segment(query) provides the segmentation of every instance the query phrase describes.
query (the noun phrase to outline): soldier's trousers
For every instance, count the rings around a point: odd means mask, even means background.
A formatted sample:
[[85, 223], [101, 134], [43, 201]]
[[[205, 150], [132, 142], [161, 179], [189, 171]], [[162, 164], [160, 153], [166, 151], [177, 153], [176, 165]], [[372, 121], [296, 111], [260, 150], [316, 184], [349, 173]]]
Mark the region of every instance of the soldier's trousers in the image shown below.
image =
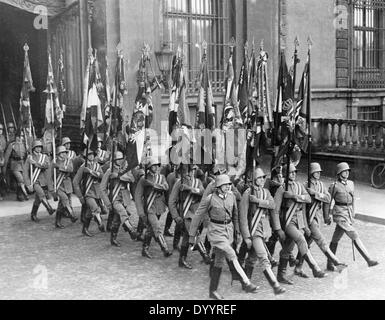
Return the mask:
[[308, 251], [308, 247], [304, 234], [304, 230], [302, 229], [298, 229], [297, 225], [293, 223], [290, 223], [285, 230], [286, 235], [286, 239], [282, 245], [282, 249], [280, 252], [280, 257], [284, 259], [289, 259], [290, 255], [294, 248], [296, 244], [301, 255], [302, 256], [304, 256]]
[[86, 218], [88, 219], [93, 217], [99, 214], [100, 216], [101, 210], [97, 200], [100, 200], [98, 199], [93, 198], [89, 197], [85, 197], [87, 198], [85, 199], [88, 210], [86, 210]]
[[136, 209], [135, 204], [132, 200], [126, 207], [122, 202], [118, 201], [114, 201], [113, 206], [113, 214], [112, 229], [118, 231], [121, 224], [122, 224], [127, 220], [128, 220], [131, 215], [136, 213]]
[[266, 249], [264, 243], [264, 239], [260, 237], [253, 237], [252, 242], [252, 248], [249, 253], [249, 254], [245, 262], [245, 266], [248, 267], [254, 267], [257, 261], [263, 266], [263, 269], [270, 268], [271, 268], [271, 266]]
[[35, 197], [34, 204], [35, 206], [39, 206], [42, 200], [46, 199], [46, 193], [48, 190], [48, 186], [42, 186], [38, 183], [35, 183], [33, 187], [35, 192]]
[[346, 227], [346, 223], [343, 223], [337, 222], [336, 226], [331, 242], [334, 243], [338, 243], [344, 234], [345, 232], [349, 238], [353, 240], [355, 240], [359, 238], [359, 236], [357, 232], [354, 227], [350, 224], [347, 226]]
[[13, 176], [14, 176], [18, 186], [20, 186], [24, 184], [24, 181], [23, 172], [19, 171], [12, 171]]
[[310, 225], [311, 235], [308, 243], [310, 248], [310, 245], [313, 240], [317, 245], [323, 252], [327, 250], [328, 248], [328, 244], [325, 238], [320, 229], [319, 223], [316, 221], [314, 219]]
[[71, 207], [72, 209], [72, 203], [71, 194], [67, 194], [67, 193], [61, 190], [59, 190], [58, 189], [57, 194], [59, 198], [58, 210], [61, 210], [66, 207]]
[[182, 242], [181, 246], [184, 247], [188, 247], [189, 243], [189, 231], [192, 219], [190, 218], [185, 218], [184, 221], [184, 227], [182, 229]]
[[161, 215], [157, 215], [153, 213], [149, 213], [147, 216], [148, 220], [148, 224], [147, 233], [152, 235], [156, 238], [158, 238], [162, 233], [162, 231], [160, 225], [160, 219]]

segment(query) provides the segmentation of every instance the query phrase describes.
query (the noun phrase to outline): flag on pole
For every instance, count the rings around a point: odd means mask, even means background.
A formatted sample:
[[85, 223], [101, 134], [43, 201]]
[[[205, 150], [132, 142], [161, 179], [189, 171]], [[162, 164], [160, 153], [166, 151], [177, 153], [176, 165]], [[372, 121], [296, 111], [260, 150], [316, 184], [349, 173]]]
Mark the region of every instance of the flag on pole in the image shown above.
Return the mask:
[[197, 109], [196, 128], [201, 129], [206, 129], [213, 130], [215, 127], [215, 109], [212, 89], [208, 71], [207, 52], [207, 43], [203, 41], [203, 45], [204, 52], [202, 56], [199, 78], [199, 91], [198, 96]]
[[29, 137], [32, 133], [31, 130], [32, 123], [31, 122], [32, 118], [31, 115], [30, 96], [30, 92], [35, 92], [35, 87], [34, 89], [33, 83], [29, 60], [28, 51], [29, 51], [29, 47], [26, 43], [23, 48], [25, 52], [23, 74], [23, 82], [21, 91], [20, 102], [20, 110], [19, 108], [20, 116], [20, 124], [19, 129], [26, 130]]
[[248, 44], [247, 41], [244, 47], [244, 58], [240, 73], [238, 85], [238, 105], [241, 115], [243, 123], [246, 123], [248, 119], [249, 105], [249, 74], [248, 65], [249, 65], [247, 49], [248, 51]]

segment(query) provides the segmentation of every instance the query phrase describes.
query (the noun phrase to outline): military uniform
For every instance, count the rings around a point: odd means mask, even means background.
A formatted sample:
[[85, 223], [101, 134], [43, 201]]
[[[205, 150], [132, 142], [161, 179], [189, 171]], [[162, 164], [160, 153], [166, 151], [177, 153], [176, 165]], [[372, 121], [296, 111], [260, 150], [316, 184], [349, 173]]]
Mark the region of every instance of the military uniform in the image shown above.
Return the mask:
[[[280, 287], [274, 274], [272, 271], [270, 262], [265, 244], [265, 239], [268, 239], [272, 235], [270, 224], [269, 216], [273, 215], [272, 219], [278, 225], [279, 217], [274, 212], [275, 204], [270, 192], [266, 189], [256, 186], [252, 186], [252, 188], [247, 189], [243, 194], [239, 209], [240, 221], [240, 229], [244, 240], [250, 243], [251, 249], [245, 264], [245, 272], [249, 279], [251, 278], [255, 264], [258, 259], [264, 270], [263, 272], [268, 281], [272, 286], [276, 294], [284, 293], [284, 289]], [[258, 168], [259, 172], [264, 176], [263, 171]]]
[[[104, 203], [110, 211], [113, 210], [111, 233], [111, 245], [120, 246], [119, 242], [116, 239], [121, 224], [125, 231], [129, 233], [132, 239], [136, 241], [137, 235], [132, 225], [129, 220], [129, 216], [130, 216], [136, 213], [136, 208], [130, 190], [130, 183], [134, 183], [134, 177], [130, 171], [122, 175], [122, 173], [119, 167], [115, 165], [112, 172], [110, 168], [104, 175], [101, 184], [101, 195]], [[114, 172], [116, 177], [111, 174]]]
[[[282, 249], [280, 253], [280, 257], [278, 269], [278, 281], [287, 284], [293, 284], [293, 282], [285, 277], [286, 270], [290, 255], [294, 248], [295, 244], [298, 246], [298, 250], [302, 256], [311, 268], [315, 277], [324, 277], [325, 275], [321, 270], [308, 249], [307, 243], [304, 234], [305, 229], [309, 230], [307, 225], [306, 216], [306, 204], [311, 203], [311, 198], [303, 185], [298, 182], [293, 180], [289, 180], [288, 185], [288, 192], [285, 192], [282, 186], [276, 191], [276, 209], [281, 208], [280, 214], [281, 224], [284, 228], [286, 234], [286, 238], [282, 245]], [[296, 172], [296, 168], [291, 163], [290, 168], [290, 173]]]
[[[143, 220], [147, 226], [147, 229], [144, 237], [142, 255], [151, 258], [148, 251], [153, 236], [157, 242], [166, 257], [172, 255], [169, 251], [160, 226], [159, 220], [161, 216], [166, 210], [167, 206], [164, 193], [168, 191], [169, 187], [164, 176], [157, 173], [155, 174], [149, 171], [146, 176], [141, 178], [136, 186], [135, 195], [135, 202], [138, 214]], [[148, 166], [148, 169], [154, 165], [159, 164], [154, 159]]]
[[[338, 180], [329, 187], [329, 192], [334, 203], [334, 206], [331, 212], [336, 226], [330, 245], [331, 250], [335, 255], [339, 241], [345, 233], [352, 239], [354, 245], [370, 267], [377, 265], [377, 261], [371, 259], [368, 252], [365, 247], [353, 225], [354, 221], [354, 185], [353, 181], [345, 179], [342, 176], [344, 171], [350, 171], [349, 165], [343, 162], [337, 165], [337, 170]], [[329, 259], [328, 264], [328, 268], [331, 268], [333, 262]], [[327, 214], [327, 218], [329, 218], [329, 205], [326, 210]]]
[[51, 206], [47, 199], [47, 192], [53, 192], [53, 185], [52, 180], [50, 174], [50, 161], [47, 155], [36, 151], [37, 147], [43, 148], [43, 144], [39, 140], [33, 142], [32, 149], [32, 154], [30, 154], [25, 162], [23, 172], [25, 181], [28, 188], [30, 192], [35, 191], [35, 201], [34, 201], [31, 213], [31, 220], [37, 222], [37, 212], [41, 202], [44, 205], [50, 215], [54, 214], [55, 210]]
[[[188, 231], [190, 227], [191, 220], [199, 205], [199, 203], [204, 191], [203, 184], [199, 179], [194, 177], [194, 172], [192, 171], [183, 174], [182, 179], [178, 179], [174, 185], [169, 198], [169, 209], [173, 218], [179, 227], [181, 225], [182, 235], [182, 243], [180, 252], [179, 265], [181, 267], [192, 268], [190, 264], [186, 261], [189, 244], [189, 236]], [[204, 259], [210, 260], [204, 246], [200, 245], [198, 250]]]
[[5, 154], [5, 159], [4, 168], [7, 169], [9, 163], [9, 168], [17, 183], [17, 189], [16, 191], [18, 200], [23, 201], [28, 199], [27, 194], [25, 187], [25, 182], [23, 173], [24, 167], [24, 161], [27, 156], [27, 151], [25, 145], [22, 141], [23, 140], [14, 141], [9, 143]]
[[0, 134], [0, 201], [4, 199], [3, 198], [5, 195], [5, 191], [7, 188], [7, 186], [5, 178], [5, 156], [6, 146], [7, 144], [4, 135]]
[[54, 170], [57, 170], [57, 177], [56, 191], [59, 201], [57, 210], [56, 215], [56, 222], [55, 224], [57, 228], [64, 228], [61, 222], [62, 215], [66, 213], [70, 217], [72, 222], [75, 223], [77, 220], [72, 205], [72, 201], [71, 196], [73, 192], [73, 187], [71, 178], [73, 173], [73, 160], [67, 156], [68, 154], [64, 147], [59, 147], [57, 154], [60, 155], [60, 153], [65, 153], [65, 157], [58, 157], [55, 165], [53, 165]]
[[[215, 299], [224, 299], [217, 292], [220, 277], [225, 258], [229, 260], [229, 264], [234, 268], [239, 275], [246, 291], [254, 293], [257, 288], [251, 284], [238, 261], [236, 253], [232, 246], [234, 239], [234, 230], [240, 235], [239, 228], [238, 209], [235, 196], [231, 191], [225, 194], [219, 189], [217, 189], [215, 192], [202, 199], [198, 208], [192, 220], [189, 231], [190, 239], [190, 243], [194, 243], [197, 230], [202, 220], [208, 217], [209, 221], [208, 228], [208, 238], [214, 251], [215, 257], [214, 264], [211, 270], [211, 276], [209, 292], [211, 297]], [[226, 185], [231, 185], [230, 179], [225, 175], [219, 175], [216, 179], [216, 188]]]
[[92, 218], [95, 219], [101, 232], [105, 231], [101, 216], [100, 200], [101, 198], [100, 182], [103, 176], [103, 172], [100, 165], [96, 161], [88, 161], [87, 167], [83, 164], [77, 172], [73, 181], [73, 185], [75, 193], [83, 205], [85, 204], [87, 207], [85, 214], [82, 233], [88, 236], [93, 236], [88, 231]]

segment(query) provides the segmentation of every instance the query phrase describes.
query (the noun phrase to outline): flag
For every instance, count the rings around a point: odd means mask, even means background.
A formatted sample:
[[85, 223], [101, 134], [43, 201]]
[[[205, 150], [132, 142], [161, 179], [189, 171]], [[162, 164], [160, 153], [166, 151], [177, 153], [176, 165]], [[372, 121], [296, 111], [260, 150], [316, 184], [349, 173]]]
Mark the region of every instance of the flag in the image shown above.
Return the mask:
[[80, 128], [82, 132], [84, 144], [88, 144], [91, 150], [97, 150], [97, 135], [98, 129], [103, 123], [103, 119], [101, 109], [101, 101], [99, 97], [99, 93], [102, 89], [98, 67], [97, 59], [92, 54], [90, 50], [89, 54], [84, 82], [83, 98], [82, 109], [80, 119]]
[[201, 129], [206, 129], [213, 130], [215, 127], [215, 109], [214, 105], [212, 89], [208, 71], [207, 60], [206, 53], [204, 53], [202, 59], [199, 78], [199, 89], [197, 107], [196, 128]]
[[292, 78], [288, 70], [284, 51], [282, 49], [281, 53], [277, 91], [277, 98], [274, 113], [273, 111], [274, 123], [272, 142], [274, 149], [274, 156], [273, 167], [282, 163], [283, 157], [288, 151], [290, 140], [290, 136], [293, 131], [293, 122], [295, 110], [294, 103]]
[[58, 87], [59, 99], [62, 111], [63, 111], [63, 115], [66, 109], [65, 98], [64, 94], [66, 93], [65, 78], [65, 73], [63, 52], [61, 49], [58, 64]]
[[238, 105], [241, 115], [243, 123], [246, 123], [248, 117], [249, 97], [249, 76], [247, 54], [245, 50], [243, 65], [242, 63], [242, 65], [239, 78], [238, 87]]
[[310, 66], [309, 57], [308, 61], [305, 66], [302, 76], [299, 88], [298, 100], [296, 113], [295, 118], [295, 123], [294, 140], [301, 150], [307, 153], [308, 143], [308, 138], [307, 136], [309, 128], [310, 120], [310, 104], [311, 99], [310, 92], [310, 75], [309, 70]]
[[186, 101], [186, 83], [183, 70], [183, 60], [181, 56], [174, 56], [173, 61], [172, 76], [173, 84], [170, 97], [169, 108], [169, 134], [171, 135], [174, 130], [182, 126], [186, 126], [187, 128], [191, 128], [190, 113]]
[[32, 119], [31, 115], [30, 102], [30, 92], [35, 92], [35, 87], [34, 89], [33, 83], [29, 60], [28, 52], [29, 48], [26, 43], [24, 47], [25, 55], [24, 59], [23, 78], [23, 82], [21, 91], [20, 102], [20, 110], [19, 108], [20, 116], [20, 124], [19, 129], [27, 129], [27, 134], [30, 135], [31, 133]]

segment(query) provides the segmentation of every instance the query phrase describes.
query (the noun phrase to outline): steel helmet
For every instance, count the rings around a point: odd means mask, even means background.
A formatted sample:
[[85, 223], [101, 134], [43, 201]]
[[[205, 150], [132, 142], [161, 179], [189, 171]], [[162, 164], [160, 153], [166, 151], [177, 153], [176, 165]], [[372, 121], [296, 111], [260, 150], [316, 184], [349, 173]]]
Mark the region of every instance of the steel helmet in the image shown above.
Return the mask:
[[[290, 163], [289, 168], [289, 173], [296, 172], [297, 170], [294, 164], [292, 163]], [[287, 171], [287, 166], [285, 165], [284, 164], [283, 169], [284, 173], [288, 172]]]
[[116, 151], [114, 154], [114, 161], [119, 160], [125, 159], [124, 158], [123, 153], [119, 151]]
[[316, 162], [314, 162], [310, 164], [310, 174], [312, 174], [318, 172], [322, 172], [323, 170], [321, 168], [320, 164]]
[[43, 149], [43, 144], [41, 140], [35, 140], [34, 142], [33, 140], [32, 149], [33, 150], [37, 147], [42, 147]]
[[67, 152], [66, 148], [63, 146], [59, 146], [57, 149], [56, 153], [58, 154], [62, 153]]
[[266, 175], [262, 169], [260, 168], [256, 168], [255, 173], [255, 179], [256, 179], [260, 177], [266, 177]]
[[155, 165], [160, 166], [160, 163], [157, 158], [151, 157], [153, 158], [149, 158], [147, 162], [147, 168], [149, 168]]
[[337, 166], [337, 175], [338, 175], [344, 171], [351, 170], [348, 164], [349, 163], [343, 162], [341, 164], [340, 162]]
[[220, 175], [218, 175], [215, 181], [215, 186], [218, 188], [224, 185], [231, 184], [231, 181], [228, 175], [224, 174]]
[[71, 143], [71, 141], [69, 137], [64, 137], [62, 140], [62, 144], [63, 146], [68, 143]]
[[222, 175], [226, 173], [227, 171], [226, 167], [223, 165], [215, 165], [213, 169], [213, 173], [216, 175]]
[[15, 127], [13, 123], [11, 122], [10, 122], [7, 124], [7, 128], [14, 128]]

